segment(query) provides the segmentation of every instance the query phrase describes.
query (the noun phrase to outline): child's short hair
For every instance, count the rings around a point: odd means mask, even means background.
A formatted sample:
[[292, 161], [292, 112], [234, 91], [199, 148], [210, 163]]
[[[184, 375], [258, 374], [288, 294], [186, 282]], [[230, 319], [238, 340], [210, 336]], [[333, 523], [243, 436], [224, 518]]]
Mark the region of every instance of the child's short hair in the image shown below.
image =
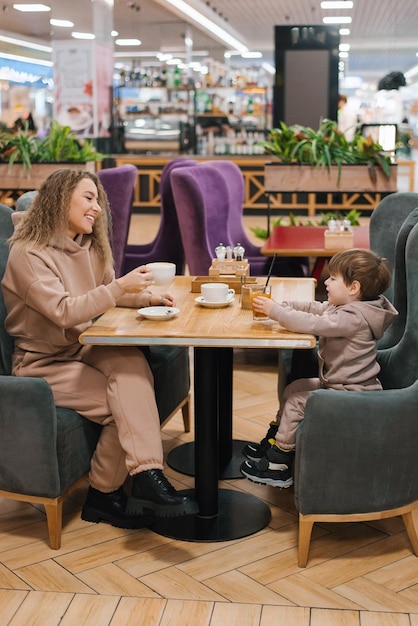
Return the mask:
[[362, 300], [374, 300], [390, 286], [392, 273], [388, 261], [384, 258], [369, 250], [361, 249], [351, 249], [339, 252], [332, 257], [329, 263], [329, 270], [330, 274], [337, 274], [341, 275], [345, 284], [350, 285], [355, 280], [359, 282], [361, 290], [360, 295]]

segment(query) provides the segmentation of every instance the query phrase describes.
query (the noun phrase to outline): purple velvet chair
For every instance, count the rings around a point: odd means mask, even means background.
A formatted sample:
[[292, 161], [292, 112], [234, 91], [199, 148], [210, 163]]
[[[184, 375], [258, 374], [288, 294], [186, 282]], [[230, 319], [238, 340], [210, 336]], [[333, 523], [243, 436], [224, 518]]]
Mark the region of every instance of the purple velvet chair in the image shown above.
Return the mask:
[[234, 246], [239, 243], [245, 248], [245, 257], [249, 261], [252, 275], [259, 276], [266, 275], [270, 261], [267, 257], [261, 254], [260, 247], [250, 241], [243, 225], [243, 206], [245, 194], [244, 183], [244, 179], [241, 170], [235, 163], [225, 160], [217, 160], [208, 162], [222, 174], [227, 184], [227, 191], [229, 200], [228, 229], [230, 237], [230, 241], [222, 243]]
[[[226, 179], [230, 205], [229, 209], [228, 228], [231, 238], [232, 246], [241, 243], [245, 249], [245, 256], [249, 261], [252, 275], [257, 276], [263, 276], [267, 274], [272, 260], [261, 253], [261, 247], [254, 244], [247, 236], [243, 223], [243, 206], [245, 194], [244, 183], [244, 179], [241, 170], [235, 163], [226, 160], [210, 161], [215, 168], [217, 168]], [[286, 276], [304, 276], [308, 274], [309, 266], [308, 259], [302, 258], [284, 257], [286, 258], [276, 258], [273, 270], [273, 275]]]
[[112, 218], [112, 223], [111, 242], [114, 260], [115, 274], [117, 278], [123, 274], [123, 263], [126, 244], [128, 237], [132, 207], [132, 200], [137, 177], [137, 169], [134, 165], [126, 164], [119, 167], [99, 170], [97, 174], [103, 186], [109, 201]]
[[175, 263], [176, 267], [176, 273], [181, 276], [185, 272], [185, 258], [171, 186], [170, 173], [175, 168], [197, 165], [197, 161], [181, 158], [170, 160], [164, 167], [161, 174], [160, 187], [161, 207], [160, 211], [161, 219], [159, 229], [155, 238], [152, 242], [145, 244], [126, 244], [125, 249], [123, 267], [123, 274], [136, 267], [150, 262], [163, 261]]
[[[186, 261], [191, 274], [207, 275], [211, 262], [215, 255], [215, 248], [220, 242], [233, 247], [239, 242], [245, 247], [245, 257], [249, 261], [251, 274], [255, 276], [266, 276], [272, 260], [261, 254], [260, 248], [251, 242], [246, 233], [243, 224], [244, 179], [238, 166], [226, 160], [200, 162], [191, 172], [188, 168], [182, 169], [183, 176], [175, 170], [171, 175], [173, 191], [183, 244], [186, 254]], [[276, 259], [273, 273], [282, 276], [304, 276], [306, 272], [304, 259], [294, 259], [282, 258]], [[199, 219], [201, 224], [193, 223], [195, 219]], [[201, 192], [196, 191], [200, 184]], [[188, 185], [191, 185], [189, 194]]]
[[221, 172], [210, 163], [204, 162], [193, 166], [173, 169], [170, 175], [173, 194], [187, 266], [191, 275], [208, 275], [209, 268], [215, 255], [215, 248], [221, 242], [228, 245], [232, 241], [228, 230], [229, 200], [226, 181]]

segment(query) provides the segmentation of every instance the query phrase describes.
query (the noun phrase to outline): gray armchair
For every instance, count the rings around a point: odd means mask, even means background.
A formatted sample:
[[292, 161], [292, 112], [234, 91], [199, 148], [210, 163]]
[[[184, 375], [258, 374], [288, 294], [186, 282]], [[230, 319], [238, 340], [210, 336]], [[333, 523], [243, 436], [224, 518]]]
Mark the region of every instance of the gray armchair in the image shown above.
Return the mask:
[[341, 522], [375, 520], [402, 515], [414, 553], [418, 556], [418, 534], [412, 511], [418, 508], [418, 466], [416, 460], [418, 433], [418, 289], [418, 224], [409, 233], [405, 249], [406, 320], [403, 335], [395, 346], [378, 351], [383, 390], [370, 392], [337, 392], [330, 390], [315, 391], [307, 402], [304, 420], [298, 427], [295, 462], [295, 500], [299, 515], [299, 566], [304, 567], [307, 563], [311, 533], [314, 522]]
[[[4, 330], [5, 306], [0, 288], [0, 497], [44, 505], [46, 513], [51, 549], [59, 549], [61, 542], [63, 500], [87, 478], [91, 458], [100, 434], [101, 427], [87, 420], [72, 410], [55, 406], [50, 386], [44, 379], [11, 376], [11, 358], [13, 350], [13, 340]], [[157, 403], [162, 425], [182, 407], [185, 430], [189, 429], [189, 417], [188, 413], [190, 380], [189, 361], [187, 350], [177, 351], [163, 347], [150, 349], [149, 360], [153, 372]], [[8, 256], [7, 240], [13, 230], [11, 218], [13, 211], [5, 205], [0, 205], [0, 282], [3, 276]]]

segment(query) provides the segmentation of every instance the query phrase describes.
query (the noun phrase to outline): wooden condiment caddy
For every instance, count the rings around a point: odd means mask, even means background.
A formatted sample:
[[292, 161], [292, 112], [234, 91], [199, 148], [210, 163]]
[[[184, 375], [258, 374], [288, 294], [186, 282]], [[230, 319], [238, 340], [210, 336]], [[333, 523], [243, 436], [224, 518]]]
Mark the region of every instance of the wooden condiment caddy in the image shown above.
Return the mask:
[[237, 276], [249, 276], [250, 272], [250, 267], [247, 259], [238, 260], [234, 259], [213, 259], [209, 271], [210, 276], [230, 275]]
[[201, 293], [201, 285], [205, 283], [214, 282], [227, 283], [229, 287], [234, 289], [236, 294], [240, 294], [243, 287], [247, 284], [255, 284], [257, 281], [256, 277], [247, 276], [225, 275], [212, 275], [208, 276], [197, 276], [192, 279], [191, 286], [191, 291], [194, 293]]
[[324, 248], [334, 250], [341, 250], [350, 249], [354, 247], [354, 235], [352, 230], [324, 230]]

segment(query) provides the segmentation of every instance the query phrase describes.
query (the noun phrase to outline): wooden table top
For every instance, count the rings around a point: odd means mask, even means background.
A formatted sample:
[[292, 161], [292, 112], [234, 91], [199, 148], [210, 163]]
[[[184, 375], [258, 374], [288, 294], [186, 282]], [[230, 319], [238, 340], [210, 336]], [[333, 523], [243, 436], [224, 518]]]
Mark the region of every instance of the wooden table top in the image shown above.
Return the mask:
[[[294, 333], [284, 330], [278, 323], [271, 320], [264, 322], [253, 322], [251, 310], [242, 309], [239, 294], [235, 294], [235, 302], [223, 308], [205, 308], [199, 305], [195, 301], [199, 294], [191, 292], [191, 276], [176, 276], [172, 284], [164, 290], [172, 294], [176, 299], [176, 306], [180, 311], [177, 316], [161, 321], [145, 319], [134, 309], [115, 307], [109, 310], [79, 337], [81, 343], [101, 345], [180, 345], [198, 347], [261, 347], [284, 348], [308, 348], [315, 346], [316, 340], [313, 335]], [[271, 280], [273, 298], [279, 301], [287, 299], [300, 300], [313, 300], [315, 290], [315, 280], [310, 278], [275, 278]], [[263, 285], [264, 280], [258, 279]], [[158, 294], [157, 288], [152, 289]]]
[[[324, 248], [324, 233], [327, 227], [315, 226], [299, 226], [295, 227], [283, 226], [275, 226], [269, 237], [261, 248], [261, 252], [267, 256], [271, 256], [275, 254], [279, 256], [301, 256], [324, 257], [330, 257], [341, 250], [336, 249]], [[354, 241], [353, 247], [367, 249], [370, 247], [369, 238], [369, 226], [357, 226], [353, 227]]]

